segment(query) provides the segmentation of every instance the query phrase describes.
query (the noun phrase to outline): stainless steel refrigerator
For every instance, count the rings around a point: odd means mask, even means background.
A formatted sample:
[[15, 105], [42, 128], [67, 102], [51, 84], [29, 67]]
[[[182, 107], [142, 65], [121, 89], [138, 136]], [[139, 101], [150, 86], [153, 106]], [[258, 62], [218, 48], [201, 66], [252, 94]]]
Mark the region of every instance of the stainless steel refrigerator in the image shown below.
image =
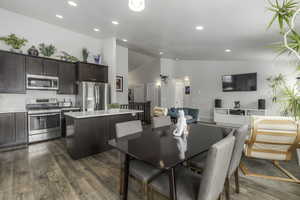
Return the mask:
[[76, 97], [76, 106], [81, 108], [84, 111], [107, 110], [108, 108], [108, 104], [110, 104], [110, 88], [109, 84], [96, 82], [80, 82], [78, 88], [78, 94]]

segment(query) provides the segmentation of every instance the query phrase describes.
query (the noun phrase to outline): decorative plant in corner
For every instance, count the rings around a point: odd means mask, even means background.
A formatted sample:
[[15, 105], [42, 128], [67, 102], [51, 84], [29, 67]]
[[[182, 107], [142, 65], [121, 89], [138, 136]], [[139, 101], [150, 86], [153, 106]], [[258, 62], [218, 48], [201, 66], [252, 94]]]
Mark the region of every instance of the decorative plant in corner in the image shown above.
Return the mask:
[[86, 62], [86, 64], [89, 56], [89, 50], [88, 52], [87, 48], [83, 48], [82, 51], [83, 62]]
[[51, 45], [53, 44], [47, 45], [43, 43], [42, 43], [40, 44], [39, 45], [39, 49], [41, 54], [46, 57], [51, 57], [56, 51], [56, 50], [55, 46]]
[[20, 49], [24, 46], [25, 46], [28, 41], [28, 40], [24, 38], [20, 38], [18, 37], [14, 34], [11, 34], [5, 37], [0, 37], [0, 40], [5, 42], [5, 44], [12, 47], [11, 50], [13, 52], [23, 52]]
[[[296, 30], [294, 29], [295, 25], [295, 21], [296, 17], [300, 11], [299, 1], [291, 0], [283, 0], [280, 2], [277, 0], [274, 1], [268, 0], [270, 7], [267, 9], [275, 14], [273, 16], [267, 28], [270, 28], [274, 23], [277, 19], [280, 30], [280, 33], [283, 37], [283, 42], [276, 44], [276, 49], [279, 53], [279, 55], [285, 53], [296, 56], [298, 60], [296, 65], [300, 66], [300, 36]], [[288, 86], [285, 80], [284, 75], [280, 74], [276, 76], [268, 78], [269, 84], [273, 91], [273, 101], [277, 102], [277, 100], [283, 104], [284, 108], [283, 110], [285, 114], [289, 114], [293, 116], [296, 120], [300, 120], [300, 94], [298, 90], [299, 82], [293, 86]]]

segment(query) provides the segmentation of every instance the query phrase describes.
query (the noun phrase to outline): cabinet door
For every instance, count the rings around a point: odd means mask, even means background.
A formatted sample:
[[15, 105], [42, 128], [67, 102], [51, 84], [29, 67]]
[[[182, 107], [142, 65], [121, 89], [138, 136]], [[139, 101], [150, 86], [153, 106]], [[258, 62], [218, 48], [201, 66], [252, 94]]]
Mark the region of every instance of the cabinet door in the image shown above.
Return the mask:
[[30, 57], [26, 57], [26, 70], [27, 74], [38, 75], [44, 75], [43, 64], [43, 59], [41, 58]]
[[11, 53], [9, 52], [0, 52], [0, 93], [24, 93], [26, 92], [25, 87], [25, 56]]
[[9, 113], [7, 114], [0, 114], [0, 146], [7, 146], [11, 144], [14, 144], [16, 140], [15, 127], [15, 119], [14, 114]]
[[93, 68], [94, 73], [92, 73], [96, 76], [94, 77], [97, 81], [98, 82], [102, 82], [107, 83], [108, 81], [108, 67], [104, 66], [100, 66], [94, 65]]
[[47, 76], [58, 76], [59, 62], [51, 60], [44, 60], [43, 63], [43, 72], [44, 72], [43, 74]]
[[78, 66], [78, 77], [79, 81], [96, 81], [95, 75], [94, 73], [93, 66], [89, 64], [85, 63], [79, 63]]
[[17, 113], [15, 114], [16, 126], [16, 143], [19, 144], [26, 144], [28, 140], [27, 123], [27, 114], [25, 113]]
[[71, 63], [67, 63], [61, 62], [59, 65], [59, 89], [58, 93], [61, 94], [75, 94], [77, 93], [76, 80], [76, 65]]

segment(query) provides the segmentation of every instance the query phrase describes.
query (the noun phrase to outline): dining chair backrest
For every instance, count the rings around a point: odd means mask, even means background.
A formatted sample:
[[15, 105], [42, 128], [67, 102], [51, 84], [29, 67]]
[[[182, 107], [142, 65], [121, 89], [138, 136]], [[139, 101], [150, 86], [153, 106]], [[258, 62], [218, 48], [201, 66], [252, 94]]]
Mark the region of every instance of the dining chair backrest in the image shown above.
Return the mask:
[[198, 200], [214, 200], [218, 199], [223, 190], [224, 185], [232, 155], [235, 140], [235, 136], [230, 135], [226, 137], [226, 138], [215, 144], [209, 150], [206, 162], [206, 166], [203, 173], [203, 178], [201, 181], [200, 187], [198, 195]]
[[272, 160], [291, 160], [292, 156], [300, 142], [300, 135], [299, 126], [298, 122], [293, 119], [288, 117], [266, 116], [251, 116], [251, 133], [246, 145], [245, 152], [245, 156], [249, 157]]
[[119, 138], [131, 135], [136, 133], [144, 131], [143, 130], [142, 125], [140, 120], [135, 120], [137, 121], [131, 121], [119, 123], [116, 124], [116, 137]]
[[228, 176], [231, 176], [236, 170], [239, 166], [241, 159], [244, 147], [245, 142], [248, 135], [249, 130], [249, 126], [247, 125], [245, 125], [234, 131], [235, 140], [235, 144], [234, 147], [230, 164], [228, 174]]
[[160, 117], [153, 117], [152, 121], [153, 123], [153, 128], [158, 128], [162, 127], [169, 126], [172, 124], [170, 117], [171, 116], [162, 116]]

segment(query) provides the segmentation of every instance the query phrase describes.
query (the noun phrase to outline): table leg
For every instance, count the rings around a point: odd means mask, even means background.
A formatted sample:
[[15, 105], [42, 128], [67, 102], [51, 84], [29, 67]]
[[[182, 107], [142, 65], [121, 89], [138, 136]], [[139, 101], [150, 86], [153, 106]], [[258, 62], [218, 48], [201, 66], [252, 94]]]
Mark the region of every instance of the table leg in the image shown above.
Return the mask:
[[128, 194], [128, 190], [129, 174], [130, 158], [130, 156], [126, 154], [125, 156], [124, 165], [123, 179], [123, 183], [122, 188], [123, 194], [121, 195], [121, 199], [123, 200], [127, 200]]
[[169, 179], [170, 195], [170, 200], [177, 200], [176, 184], [175, 169], [176, 168], [171, 168], [173, 169], [170, 169], [168, 173], [169, 175]]

